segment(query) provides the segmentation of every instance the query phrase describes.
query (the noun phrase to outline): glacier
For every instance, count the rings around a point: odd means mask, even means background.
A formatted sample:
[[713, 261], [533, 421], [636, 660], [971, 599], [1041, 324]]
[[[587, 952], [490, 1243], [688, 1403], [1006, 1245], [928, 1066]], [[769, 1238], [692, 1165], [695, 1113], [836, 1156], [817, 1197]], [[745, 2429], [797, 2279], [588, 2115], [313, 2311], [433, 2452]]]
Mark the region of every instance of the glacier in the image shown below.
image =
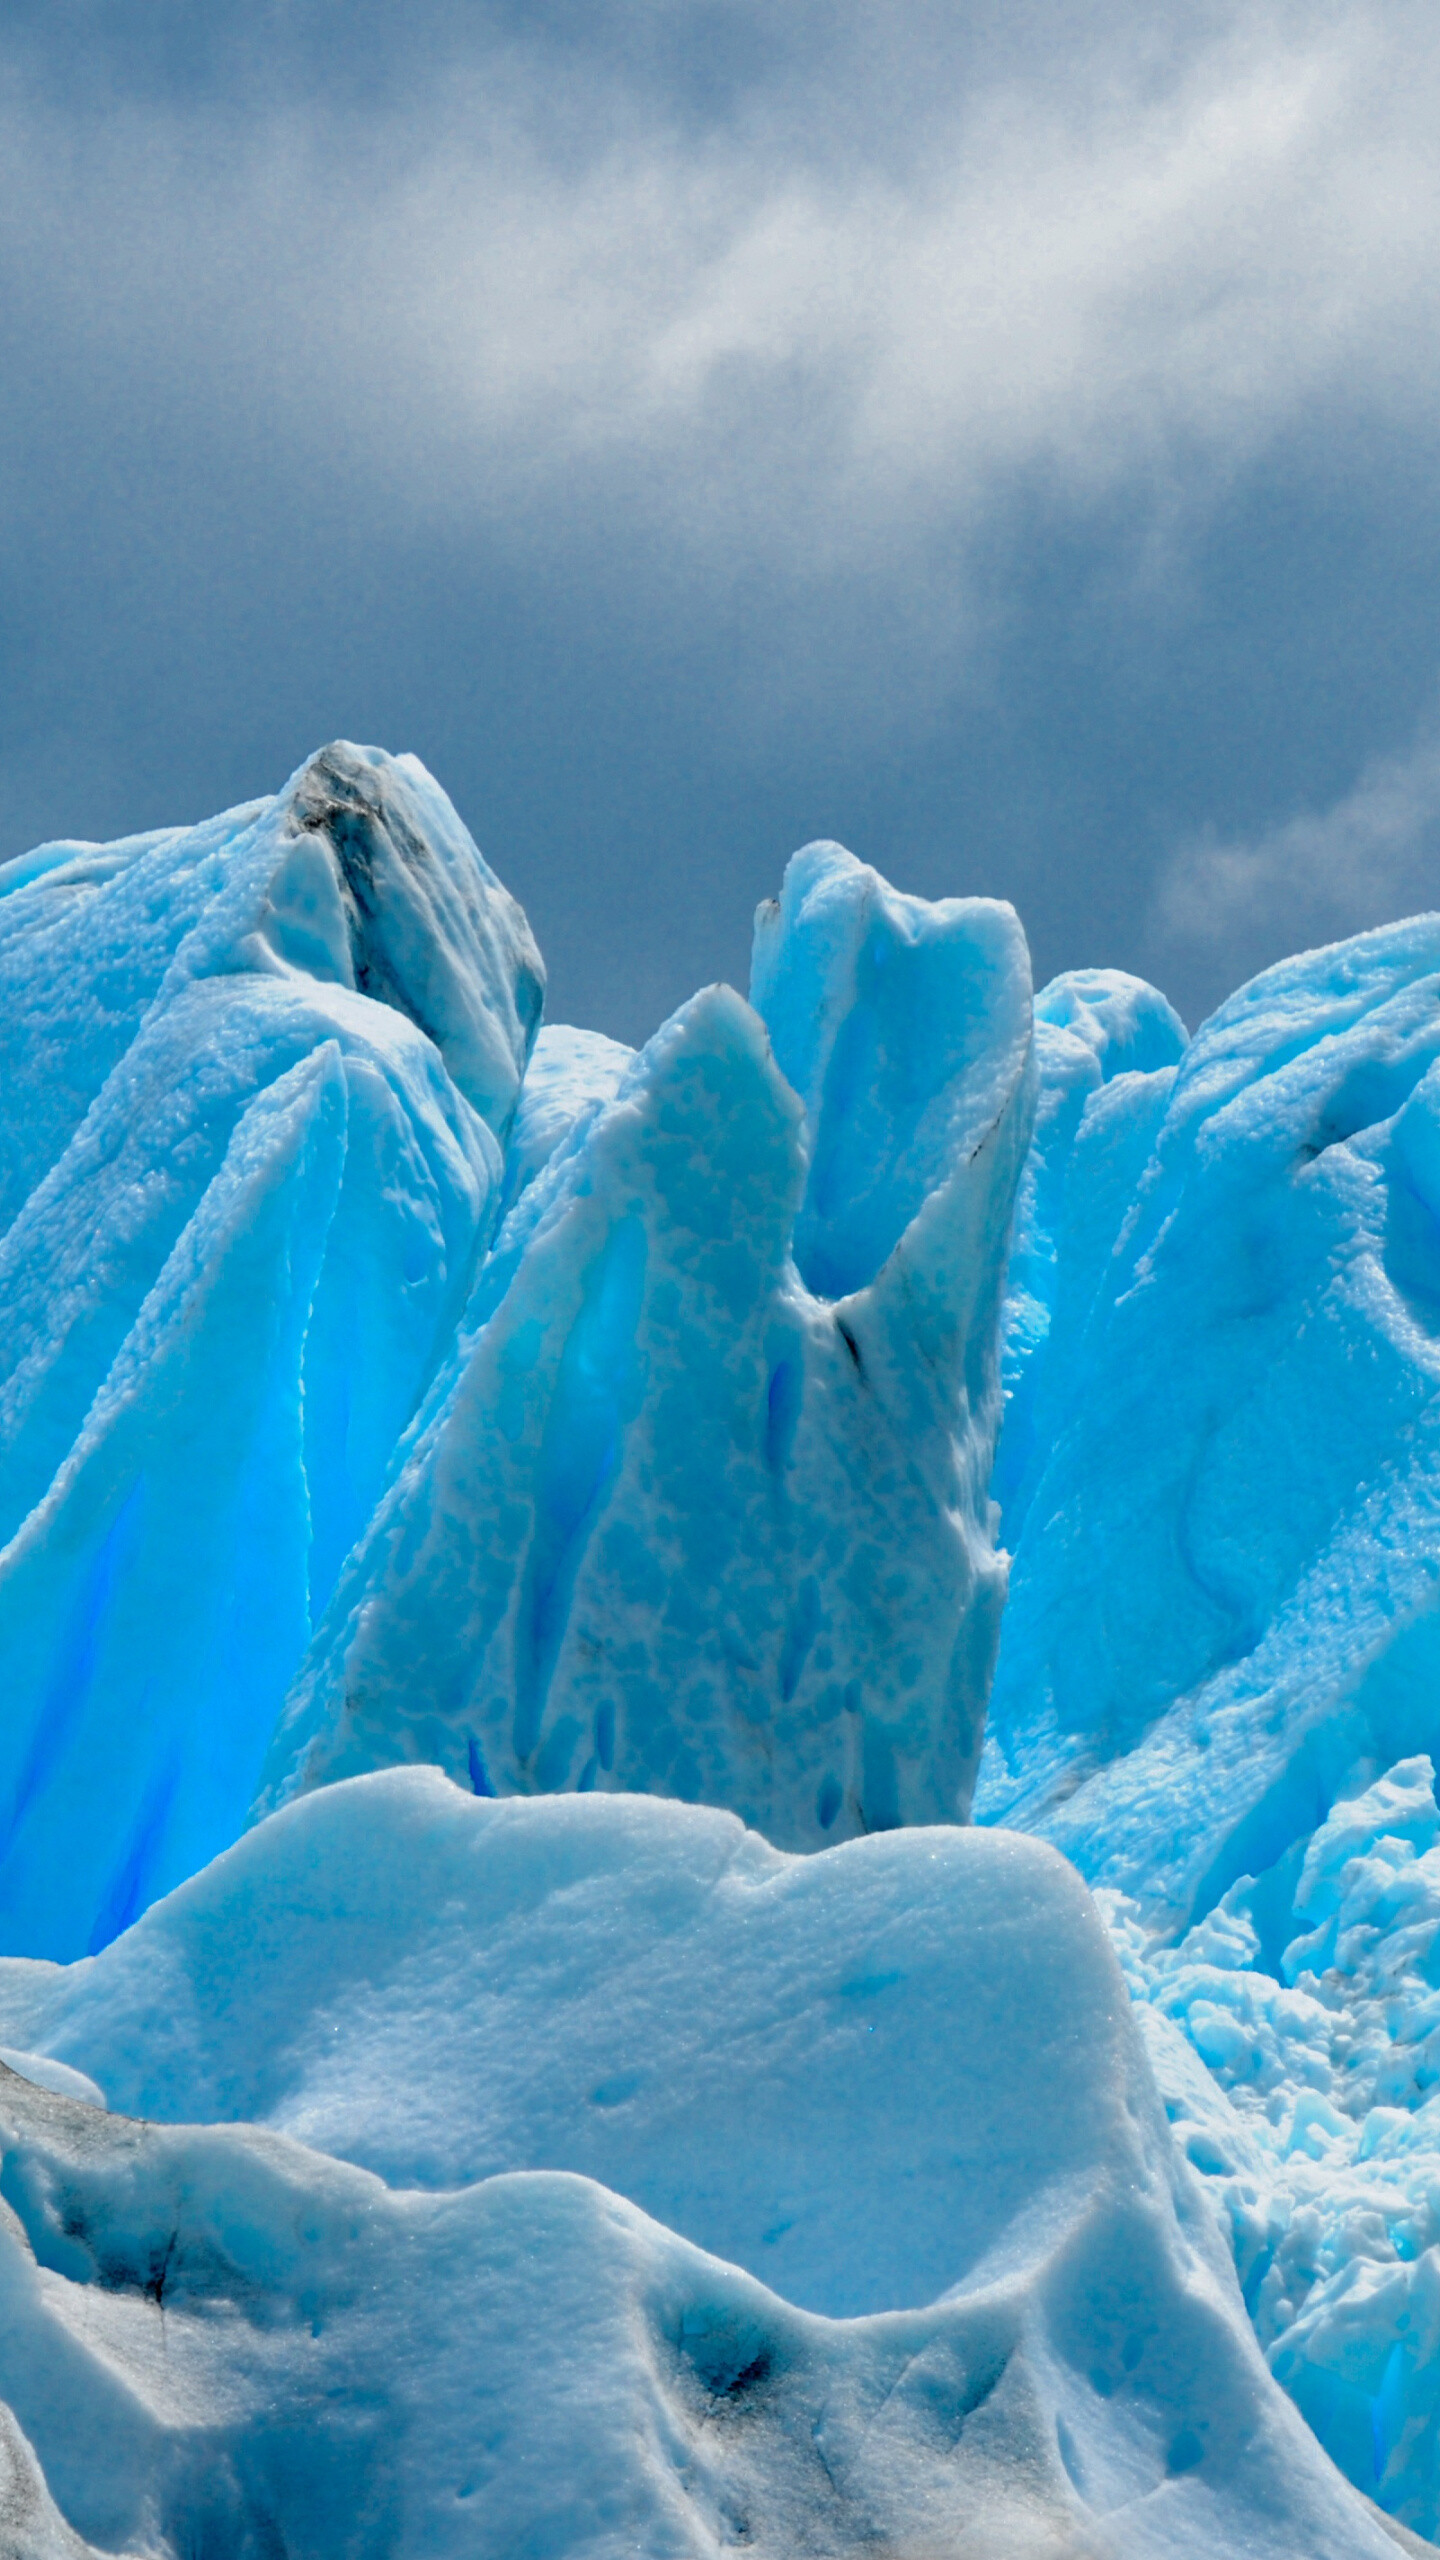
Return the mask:
[[543, 1019], [544, 967], [523, 913], [417, 760], [338, 742], [265, 801], [111, 846], [53, 843], [0, 868], [0, 1270], [0, 2268], [0, 2508], [18, 2560], [38, 2553], [909, 2551], [954, 2555], [1379, 2554], [1440, 2533], [1440, 1842], [1434, 1441], [1440, 1316], [1440, 924], [1424, 917], [1279, 964], [1189, 1034], [1160, 991], [1118, 970], [1075, 969], [1033, 993], [1024, 929], [1001, 901], [911, 898], [836, 844], [806, 845], [756, 916], [749, 992], [704, 988], [639, 1049]]

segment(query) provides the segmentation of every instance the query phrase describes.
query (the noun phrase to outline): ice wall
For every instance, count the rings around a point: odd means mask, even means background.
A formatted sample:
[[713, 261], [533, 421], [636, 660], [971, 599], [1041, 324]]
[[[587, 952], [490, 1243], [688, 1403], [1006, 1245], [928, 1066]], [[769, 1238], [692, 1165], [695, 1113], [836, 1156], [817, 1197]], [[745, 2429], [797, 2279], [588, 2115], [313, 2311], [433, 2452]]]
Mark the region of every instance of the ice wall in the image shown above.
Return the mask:
[[380, 1493], [392, 1448], [450, 1339], [500, 1199], [502, 1156], [542, 998], [543, 972], [520, 910], [488, 870], [443, 795], [415, 761], [337, 745], [312, 760], [278, 796], [207, 823], [105, 848], [53, 845], [0, 870], [1, 1292], [7, 1315], [0, 1351], [0, 1937], [6, 1945], [68, 1955], [99, 1944], [236, 1834], [255, 1789], [278, 1703], [340, 1563]]
[[1012, 1550], [1021, 1533], [1030, 1498], [1053, 1443], [1074, 1373], [1074, 1336], [1129, 1205], [1187, 1040], [1183, 1025], [1161, 992], [1124, 972], [1090, 969], [1063, 973], [1038, 993], [1034, 1005], [1037, 1100], [1033, 1134], [1018, 1192], [1002, 1319], [1003, 1428], [991, 1488], [1002, 1509], [1004, 1539]]
[[985, 1819], [1043, 1828], [1092, 1878], [1124, 1888], [1171, 1930], [1203, 1917], [1239, 1876], [1267, 1871], [1348, 1795], [1400, 1757], [1440, 1745], [1440, 1471], [1440, 922], [1424, 917], [1280, 965], [1229, 1000], [1193, 1040], [1170, 1083], [1121, 1075], [1087, 1101], [1069, 1161], [1066, 1208], [1077, 1242], [1060, 1241], [1047, 1378], [1052, 1439], [1030, 1466], [978, 1803]]
[[905, 899], [838, 846], [800, 853], [757, 923], [752, 1007], [724, 987], [697, 995], [623, 1072], [611, 1049], [541, 1048], [534, 1105], [521, 1099], [526, 1178], [392, 1486], [345, 1571], [276, 1737], [265, 1801], [399, 1758], [435, 1761], [481, 1792], [641, 1788], [730, 1807], [787, 1847], [964, 1813], [972, 1784], [1005, 1583], [987, 1488], [999, 1411], [997, 1313], [1014, 1192], [1031, 1125], [1031, 1008], [1027, 950], [1012, 910], [990, 901]]

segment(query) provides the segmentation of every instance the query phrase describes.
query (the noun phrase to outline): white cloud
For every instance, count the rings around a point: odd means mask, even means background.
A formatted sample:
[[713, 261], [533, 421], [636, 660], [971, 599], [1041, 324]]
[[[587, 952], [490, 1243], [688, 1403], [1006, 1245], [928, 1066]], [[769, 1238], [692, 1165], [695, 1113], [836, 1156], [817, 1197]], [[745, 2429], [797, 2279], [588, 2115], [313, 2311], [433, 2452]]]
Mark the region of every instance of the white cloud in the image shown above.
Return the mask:
[[1153, 915], [1153, 937], [1160, 956], [1192, 970], [1210, 955], [1222, 957], [1236, 981], [1293, 950], [1321, 944], [1440, 904], [1440, 718], [1431, 718], [1405, 752], [1370, 761], [1351, 791], [1323, 812], [1298, 814], [1248, 842], [1199, 839], [1176, 850], [1160, 875]]

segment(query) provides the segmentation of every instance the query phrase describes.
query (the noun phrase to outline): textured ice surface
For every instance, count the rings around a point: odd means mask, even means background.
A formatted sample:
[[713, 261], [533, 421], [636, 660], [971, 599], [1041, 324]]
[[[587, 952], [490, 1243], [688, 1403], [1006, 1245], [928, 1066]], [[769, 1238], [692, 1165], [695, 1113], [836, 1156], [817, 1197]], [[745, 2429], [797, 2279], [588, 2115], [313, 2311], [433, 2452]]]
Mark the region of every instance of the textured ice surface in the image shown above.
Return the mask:
[[1122, 1888], [1175, 1927], [1204, 1916], [1238, 1875], [1262, 1873], [1322, 1821], [1331, 1803], [1403, 1756], [1435, 1747], [1440, 1716], [1437, 1509], [1440, 1481], [1440, 920], [1398, 925], [1273, 968], [1221, 1008], [1185, 1052], [1152, 1132], [1155, 1081], [1118, 1077], [1086, 1105], [1065, 1185], [1085, 1235], [1069, 1272], [1062, 1230], [1048, 1368], [1050, 1445], [1031, 1472], [997, 1673], [978, 1805], [987, 1819], [1043, 1828], [1092, 1878]]
[[543, 1025], [535, 1039], [507, 1145], [504, 1208], [508, 1211], [580, 1121], [611, 1101], [634, 1061], [635, 1051], [601, 1034], [564, 1025]]
[[0, 1943], [65, 1955], [105, 1941], [153, 1896], [233, 1838], [254, 1792], [280, 1700], [341, 1560], [379, 1495], [392, 1450], [452, 1333], [499, 1198], [501, 1159], [544, 983], [522, 914], [483, 863], [443, 795], [415, 761], [339, 746], [312, 760], [280, 795], [213, 821], [107, 848], [54, 846], [0, 870], [0, 1296], [7, 1316], [0, 1345]]
[[[0, 2389], [39, 2465], [5, 2438], [35, 2526], [22, 2552], [127, 2547], [386, 2555], [491, 2552], [702, 2555], [735, 2543], [775, 2559], [883, 2550], [967, 2560], [1379, 2560], [1395, 2547], [1330, 2466], [1264, 2369], [1211, 2221], [1173, 2147], [1103, 1926], [1074, 1874], [1041, 1844], [951, 1829], [851, 1842], [812, 1859], [786, 1859], [722, 1814], [639, 1800], [482, 1802], [431, 1772], [394, 1770], [300, 1799], [87, 1963], [0, 1967], [2, 2028], [93, 2073], [116, 2114], [1, 2076]], [[259, 2123], [184, 2123], [246, 2110]]]
[[[1017, 1198], [1003, 1314], [1004, 1423], [991, 1490], [1002, 1505], [1006, 1543], [1013, 1546], [1019, 1537], [1033, 1484], [1056, 1432], [1054, 1401], [1066, 1392], [1077, 1303], [1093, 1290], [1096, 1260], [1109, 1252], [1140, 1168], [1136, 1153], [1148, 1145], [1187, 1041], [1184, 1026], [1160, 991], [1123, 972], [1091, 969], [1063, 973], [1038, 993], [1034, 1007], [1038, 1091], [1033, 1134]], [[1118, 1078], [1122, 1089], [1092, 1108], [1102, 1089]]]
[[1133, 1903], [1101, 1894], [1148, 2033], [1152, 2062], [1191, 2163], [1207, 2182], [1270, 2365], [1352, 2480], [1431, 2537], [1440, 2525], [1440, 1826], [1429, 1759], [1414, 1758], [1334, 1810], [1287, 1873], [1234, 1885], [1216, 1910], [1174, 1949], [1148, 1944]]
[[1116, 1921], [1175, 2118], [1212, 2187], [1271, 2364], [1350, 2477], [1426, 2532], [1440, 2524], [1440, 2398], [1433, 2381], [1440, 2316], [1440, 2183], [1437, 1823], [1428, 1758], [1440, 1739], [1436, 1387], [1440, 1355], [1440, 922], [1424, 918], [1283, 964], [1229, 1000], [1174, 1067], [1116, 1075], [1075, 1105], [1039, 1031], [1041, 1094], [1008, 1310], [1007, 1373], [1022, 1426], [1002, 1486], [1016, 1558], [976, 1807], [985, 1819], [1037, 1827], [1123, 1896]]
[[536, 1102], [519, 1123], [527, 1149], [548, 1154], [511, 1209], [398, 1474], [344, 1573], [276, 1738], [265, 1800], [400, 1758], [435, 1761], [482, 1792], [641, 1788], [731, 1807], [786, 1847], [963, 1813], [969, 1799], [1005, 1584], [987, 1488], [999, 1411], [997, 1324], [1006, 1242], [1031, 1116], [1031, 1005], [1027, 950], [1012, 910], [989, 900], [909, 900], [834, 845], [801, 852], [757, 922], [752, 1006], [724, 987], [694, 997], [622, 1074], [610, 1044], [542, 1046]]

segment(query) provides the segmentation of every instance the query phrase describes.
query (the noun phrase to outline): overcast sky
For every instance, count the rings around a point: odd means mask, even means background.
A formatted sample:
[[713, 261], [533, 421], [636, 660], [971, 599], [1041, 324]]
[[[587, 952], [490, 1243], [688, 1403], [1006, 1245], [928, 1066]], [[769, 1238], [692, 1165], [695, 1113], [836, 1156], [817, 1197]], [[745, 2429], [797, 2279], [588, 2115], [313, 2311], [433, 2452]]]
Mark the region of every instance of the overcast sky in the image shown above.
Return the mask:
[[700, 981], [746, 978], [750, 915], [800, 841], [834, 834], [906, 888], [1014, 898], [1038, 972], [1107, 961], [1155, 975], [1191, 1020], [1281, 952], [1440, 901], [1440, 23], [1431, 0], [1353, 5], [826, 5], [826, 0], [582, 0], [524, 4], [3, 0], [0, 10], [0, 850], [194, 817], [276, 785], [333, 734], [419, 752], [530, 912], [551, 969], [550, 1013], [640, 1039]]

